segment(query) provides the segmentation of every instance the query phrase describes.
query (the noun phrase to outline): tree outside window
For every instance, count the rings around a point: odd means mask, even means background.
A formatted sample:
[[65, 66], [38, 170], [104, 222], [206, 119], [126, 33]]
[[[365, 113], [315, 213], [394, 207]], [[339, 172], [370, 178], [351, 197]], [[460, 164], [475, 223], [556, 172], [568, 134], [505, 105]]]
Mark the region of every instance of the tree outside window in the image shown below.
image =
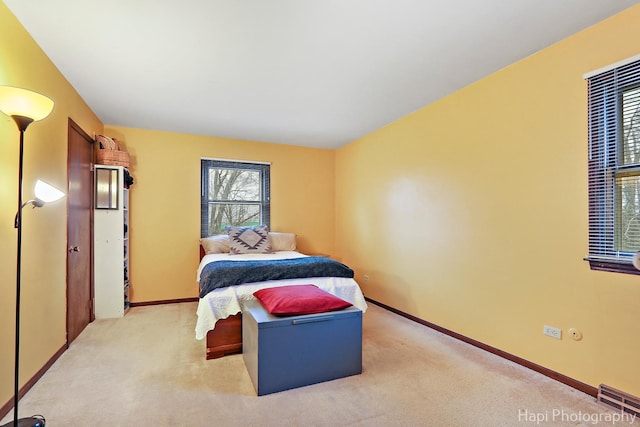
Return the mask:
[[622, 91], [622, 134], [623, 168], [616, 173], [616, 184], [619, 207], [616, 217], [618, 234], [616, 240], [619, 251], [636, 252], [640, 251], [640, 87]]

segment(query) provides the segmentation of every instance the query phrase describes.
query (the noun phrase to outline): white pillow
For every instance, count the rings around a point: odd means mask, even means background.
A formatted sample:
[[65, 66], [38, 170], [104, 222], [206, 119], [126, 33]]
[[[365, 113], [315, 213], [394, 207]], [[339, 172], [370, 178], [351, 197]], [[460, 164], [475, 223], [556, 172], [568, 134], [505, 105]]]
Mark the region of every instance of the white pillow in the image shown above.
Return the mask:
[[270, 230], [269, 234], [273, 251], [296, 251], [296, 234], [292, 233], [272, 232]]
[[229, 238], [227, 234], [219, 234], [200, 239], [200, 243], [204, 250], [206, 254], [229, 253], [230, 251]]

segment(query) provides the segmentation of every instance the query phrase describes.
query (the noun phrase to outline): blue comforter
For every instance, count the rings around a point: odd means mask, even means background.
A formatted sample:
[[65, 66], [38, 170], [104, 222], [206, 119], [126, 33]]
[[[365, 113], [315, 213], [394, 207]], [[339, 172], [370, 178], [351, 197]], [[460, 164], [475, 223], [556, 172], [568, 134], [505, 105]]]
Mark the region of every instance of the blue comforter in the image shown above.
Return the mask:
[[246, 261], [214, 261], [205, 265], [200, 275], [200, 298], [215, 289], [247, 283], [298, 278], [325, 277], [331, 277], [354, 278], [354, 271], [342, 263], [323, 257], [310, 257], [274, 260]]

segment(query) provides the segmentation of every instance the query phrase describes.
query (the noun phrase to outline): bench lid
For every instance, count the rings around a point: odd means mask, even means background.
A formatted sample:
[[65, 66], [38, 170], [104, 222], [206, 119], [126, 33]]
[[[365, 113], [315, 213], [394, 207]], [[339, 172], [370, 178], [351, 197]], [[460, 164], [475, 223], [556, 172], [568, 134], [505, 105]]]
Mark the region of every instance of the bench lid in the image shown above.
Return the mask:
[[277, 316], [270, 314], [256, 299], [244, 302], [243, 312], [251, 315], [256, 322], [259, 329], [277, 327], [282, 327], [329, 321], [338, 320], [354, 317], [362, 317], [362, 311], [355, 306], [351, 306], [341, 310], [332, 311], [320, 313], [291, 316]]

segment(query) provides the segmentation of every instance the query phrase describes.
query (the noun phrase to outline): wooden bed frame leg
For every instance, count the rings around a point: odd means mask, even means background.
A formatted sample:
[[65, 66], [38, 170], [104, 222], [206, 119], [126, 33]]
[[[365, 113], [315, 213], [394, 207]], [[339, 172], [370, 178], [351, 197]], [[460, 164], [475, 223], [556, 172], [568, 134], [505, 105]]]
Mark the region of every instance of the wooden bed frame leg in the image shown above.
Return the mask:
[[229, 348], [222, 348], [218, 347], [214, 349], [207, 348], [206, 355], [207, 360], [220, 358], [229, 355], [242, 353], [242, 345], [238, 346], [236, 345], [226, 346]]

